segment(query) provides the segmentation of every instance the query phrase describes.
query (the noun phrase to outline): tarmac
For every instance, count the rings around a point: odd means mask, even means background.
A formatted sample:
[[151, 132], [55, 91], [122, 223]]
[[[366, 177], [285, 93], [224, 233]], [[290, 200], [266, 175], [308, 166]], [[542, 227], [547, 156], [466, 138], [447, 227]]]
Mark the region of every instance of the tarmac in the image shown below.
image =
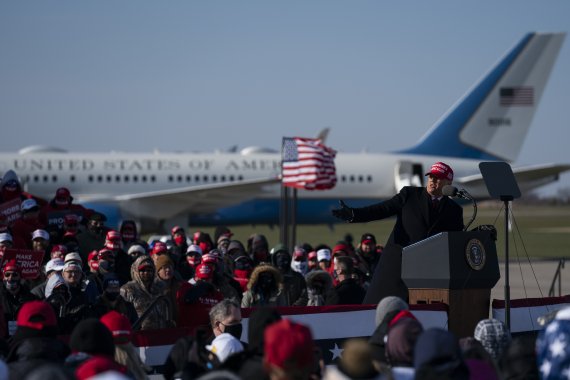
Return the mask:
[[[559, 265], [559, 260], [527, 260], [519, 262], [516, 258], [509, 261], [509, 273], [510, 299], [537, 298], [541, 298], [548, 297], [551, 286], [556, 272]], [[561, 269], [560, 294], [558, 279], [555, 283], [553, 296], [566, 295], [570, 294], [570, 261]], [[501, 277], [491, 292], [491, 299], [505, 300], [505, 265], [504, 260], [499, 265]]]

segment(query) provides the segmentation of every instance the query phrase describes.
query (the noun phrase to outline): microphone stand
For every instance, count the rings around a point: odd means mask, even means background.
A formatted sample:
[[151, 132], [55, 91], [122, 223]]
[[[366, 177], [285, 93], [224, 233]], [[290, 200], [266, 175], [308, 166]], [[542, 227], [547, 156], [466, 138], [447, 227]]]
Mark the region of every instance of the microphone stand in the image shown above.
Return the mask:
[[466, 198], [470, 199], [472, 202], [473, 209], [473, 213], [471, 218], [465, 227], [463, 231], [467, 231], [467, 230], [471, 224], [472, 224], [476, 217], [477, 213], [477, 205], [475, 200], [466, 190], [462, 190], [462, 191], [466, 196]]

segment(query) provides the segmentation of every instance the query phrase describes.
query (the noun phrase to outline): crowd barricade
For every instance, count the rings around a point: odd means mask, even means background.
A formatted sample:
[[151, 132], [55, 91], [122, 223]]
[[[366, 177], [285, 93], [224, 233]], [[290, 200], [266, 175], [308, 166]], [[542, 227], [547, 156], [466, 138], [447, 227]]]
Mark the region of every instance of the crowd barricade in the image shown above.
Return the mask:
[[[570, 295], [555, 297], [515, 299], [510, 300], [510, 331], [513, 333], [521, 333], [539, 330], [543, 327], [538, 323], [538, 318], [555, 311], [570, 305]], [[505, 301], [494, 299], [492, 303], [492, 317], [505, 322]]]
[[[320, 347], [325, 363], [331, 363], [340, 355], [342, 344], [346, 339], [360, 337], [367, 338], [374, 332], [376, 307], [376, 305], [346, 305], [314, 307], [281, 307], [277, 308], [282, 316], [307, 325], [311, 328], [316, 344]], [[174, 343], [181, 337], [194, 334], [197, 326], [156, 330], [138, 331], [134, 333], [133, 344], [139, 348], [141, 357], [145, 364], [155, 367], [159, 367], [163, 365]], [[438, 327], [447, 329], [448, 313], [447, 306], [443, 304], [427, 304], [425, 305], [409, 305], [412, 312], [425, 328]], [[250, 308], [242, 309], [243, 326], [242, 341], [247, 342], [249, 316], [254, 309]]]

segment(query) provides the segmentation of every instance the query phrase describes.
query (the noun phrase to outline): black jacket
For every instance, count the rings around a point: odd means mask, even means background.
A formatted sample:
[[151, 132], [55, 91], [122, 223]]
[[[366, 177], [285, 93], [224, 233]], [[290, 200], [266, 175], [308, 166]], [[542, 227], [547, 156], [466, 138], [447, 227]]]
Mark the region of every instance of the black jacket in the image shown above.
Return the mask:
[[366, 292], [354, 279], [350, 278], [342, 281], [334, 288], [333, 296], [326, 300], [326, 305], [339, 305], [362, 304], [364, 297]]
[[396, 216], [396, 222], [373, 276], [371, 284], [363, 303], [377, 303], [386, 296], [397, 296], [405, 300], [408, 300], [408, 291], [401, 279], [401, 260], [402, 248], [444, 231], [463, 231], [463, 209], [453, 201], [445, 196], [440, 200], [438, 209], [434, 211], [431, 205], [431, 197], [425, 188], [406, 186], [398, 194], [386, 201], [366, 207], [353, 209], [354, 215], [352, 222], [364, 222]]

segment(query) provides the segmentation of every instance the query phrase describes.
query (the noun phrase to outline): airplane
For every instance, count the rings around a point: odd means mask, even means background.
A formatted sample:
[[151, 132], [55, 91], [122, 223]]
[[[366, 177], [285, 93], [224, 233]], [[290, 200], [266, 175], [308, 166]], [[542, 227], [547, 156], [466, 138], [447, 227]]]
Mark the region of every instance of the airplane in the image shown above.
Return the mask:
[[[68, 187], [77, 202], [100, 211], [117, 220], [137, 219], [145, 229], [182, 223], [198, 226], [253, 224], [278, 224], [279, 217], [281, 156], [279, 152], [257, 147], [244, 148], [241, 152], [189, 153], [69, 153], [57, 148], [32, 146], [15, 153], [0, 153], [0, 171], [15, 170], [27, 191], [50, 200], [59, 186]], [[330, 212], [342, 197], [348, 205], [359, 207], [387, 199], [397, 193], [403, 185], [423, 186], [425, 172], [435, 161], [444, 161], [455, 170], [454, 185], [466, 189], [474, 198], [487, 198], [488, 194], [477, 165], [482, 161], [515, 161], [519, 154], [565, 36], [564, 33], [533, 33], [526, 35], [511, 49], [462, 97], [440, 118], [417, 144], [407, 149], [383, 154], [367, 153], [338, 153], [335, 160], [338, 181], [335, 188], [325, 191], [298, 191], [297, 222], [301, 224], [336, 223]], [[570, 169], [569, 164], [540, 164], [526, 167], [514, 167], [513, 172], [523, 193], [557, 180], [560, 174]], [[327, 138], [325, 130], [321, 138]]]

